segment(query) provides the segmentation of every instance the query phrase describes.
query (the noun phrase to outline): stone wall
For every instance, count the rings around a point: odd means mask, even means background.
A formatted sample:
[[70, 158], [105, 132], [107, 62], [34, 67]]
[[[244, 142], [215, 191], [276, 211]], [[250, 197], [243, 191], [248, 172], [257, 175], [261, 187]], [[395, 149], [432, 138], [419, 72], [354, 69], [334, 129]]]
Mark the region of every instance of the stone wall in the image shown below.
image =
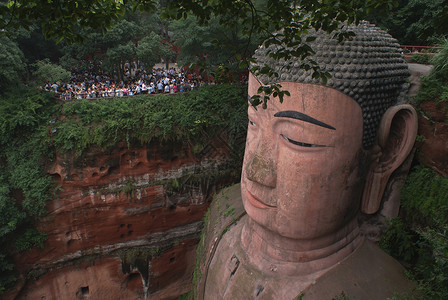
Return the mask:
[[53, 200], [47, 205], [48, 215], [41, 220], [38, 227], [49, 236], [43, 249], [35, 249], [16, 257], [16, 263], [21, 275], [20, 283], [5, 299], [111, 299], [174, 299], [189, 291], [195, 258], [195, 251], [202, 225], [202, 218], [214, 193], [222, 187], [239, 180], [240, 174], [231, 158], [231, 151], [223, 138], [217, 138], [203, 147], [184, 144], [156, 143], [138, 148], [121, 145], [110, 151], [95, 149], [76, 159], [71, 155], [59, 155], [49, 168], [49, 172], [60, 187]]
[[[427, 167], [431, 168], [441, 175], [447, 177], [448, 173], [448, 102], [436, 101], [438, 99], [428, 99], [418, 106], [419, 113], [419, 136], [416, 143], [417, 150], [417, 157], [420, 163]], [[411, 73], [409, 97], [414, 97], [418, 94], [420, 87], [421, 77], [430, 73], [432, 69], [431, 65], [409, 64]]]
[[418, 160], [424, 165], [431, 168], [443, 176], [448, 177], [448, 103], [446, 102], [426, 101], [420, 105], [420, 113], [421, 117], [419, 121], [419, 133], [420, 137], [417, 143], [418, 149]]

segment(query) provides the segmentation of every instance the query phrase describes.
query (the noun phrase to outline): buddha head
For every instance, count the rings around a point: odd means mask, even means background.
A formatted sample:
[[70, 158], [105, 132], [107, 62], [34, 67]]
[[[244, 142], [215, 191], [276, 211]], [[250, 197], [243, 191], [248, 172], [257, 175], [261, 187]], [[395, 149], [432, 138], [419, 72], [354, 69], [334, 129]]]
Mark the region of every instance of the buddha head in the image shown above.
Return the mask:
[[396, 41], [389, 34], [366, 22], [348, 27], [344, 29], [356, 33], [352, 38], [339, 43], [326, 33], [310, 32], [316, 39], [310, 44], [315, 52], [309, 59], [316, 61], [331, 77], [325, 84], [312, 76], [312, 71], [300, 70], [300, 60], [272, 60], [267, 53], [273, 49], [262, 46], [255, 52], [258, 65], [270, 65], [279, 77], [249, 75], [249, 96], [256, 96], [259, 86], [278, 83], [291, 94], [281, 102], [277, 97], [271, 97], [266, 108], [249, 106], [248, 110], [249, 122], [241, 184], [243, 205], [250, 219], [261, 227], [282, 237], [299, 240], [312, 240], [331, 235], [355, 220], [359, 212], [374, 214], [380, 208], [383, 193], [390, 176], [406, 159], [413, 147], [417, 130], [417, 114], [409, 104], [401, 104], [406, 90], [406, 81], [409, 73]]

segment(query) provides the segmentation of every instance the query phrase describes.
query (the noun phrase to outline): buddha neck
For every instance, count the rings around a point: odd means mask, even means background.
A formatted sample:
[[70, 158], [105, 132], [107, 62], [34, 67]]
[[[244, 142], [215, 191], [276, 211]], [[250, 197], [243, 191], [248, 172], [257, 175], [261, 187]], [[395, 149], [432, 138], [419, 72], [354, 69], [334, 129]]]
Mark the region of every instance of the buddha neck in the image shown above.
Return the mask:
[[247, 217], [241, 233], [241, 244], [247, 255], [249, 262], [259, 270], [274, 274], [293, 276], [297, 276], [306, 275], [326, 269], [341, 261], [353, 252], [360, 244], [363, 241], [359, 234], [359, 229], [357, 219], [355, 218], [338, 231], [317, 239], [309, 240], [298, 240], [285, 237], [266, 229], [255, 222], [249, 217]]

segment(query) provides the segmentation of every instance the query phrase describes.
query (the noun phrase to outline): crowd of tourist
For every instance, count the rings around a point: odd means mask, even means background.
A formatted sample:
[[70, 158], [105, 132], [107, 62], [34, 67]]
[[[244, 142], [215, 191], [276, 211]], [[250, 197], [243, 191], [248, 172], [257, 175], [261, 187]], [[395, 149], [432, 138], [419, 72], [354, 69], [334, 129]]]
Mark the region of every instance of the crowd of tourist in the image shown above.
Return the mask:
[[206, 81], [200, 76], [193, 72], [189, 73], [183, 71], [179, 71], [173, 67], [168, 69], [162, 68], [155, 68], [149, 75], [145, 71], [139, 69], [131, 71], [127, 70], [127, 75], [125, 80], [119, 81], [115, 81], [109, 76], [103, 73], [87, 72], [80, 72], [72, 71], [72, 75], [70, 82], [61, 84], [47, 82], [44, 86], [43, 89], [57, 93], [59, 98], [63, 100], [84, 99], [91, 99], [111, 97], [119, 97], [132, 96], [142, 94], [171, 94], [193, 90], [204, 84], [214, 84], [213, 81]]

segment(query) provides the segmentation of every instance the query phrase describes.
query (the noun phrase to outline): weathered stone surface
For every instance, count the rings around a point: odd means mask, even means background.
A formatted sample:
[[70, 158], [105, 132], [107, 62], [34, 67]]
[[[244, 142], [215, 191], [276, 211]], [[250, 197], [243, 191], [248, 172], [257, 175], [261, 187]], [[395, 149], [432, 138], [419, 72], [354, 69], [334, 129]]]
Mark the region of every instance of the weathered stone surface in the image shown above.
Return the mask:
[[[431, 168], [443, 176], [448, 176], [448, 103], [432, 101], [429, 100], [421, 104], [419, 108], [420, 113], [418, 134], [421, 135], [416, 144], [418, 148], [417, 155], [419, 162], [426, 166]], [[411, 84], [409, 92], [409, 97], [415, 97], [420, 89], [421, 76], [429, 74], [433, 66], [414, 64], [409, 64], [411, 74], [410, 81]]]
[[138, 148], [129, 148], [122, 145], [111, 151], [96, 149], [77, 159], [69, 155], [59, 155], [48, 170], [60, 187], [54, 199], [47, 204], [48, 215], [43, 218], [38, 226], [48, 237], [44, 249], [35, 249], [17, 256], [16, 263], [23, 278], [36, 278], [22, 281], [23, 287], [8, 295], [6, 299], [83, 299], [88, 295], [89, 299], [144, 299], [148, 295], [153, 299], [175, 299], [190, 289], [196, 246], [202, 225], [201, 221], [211, 198], [216, 190], [235, 181], [240, 176], [230, 163], [230, 154], [224, 140], [217, 139], [195, 154], [190, 146], [176, 144], [161, 146], [156, 144]]
[[446, 102], [437, 103], [433, 101], [428, 101], [420, 104], [421, 113], [421, 117], [419, 121], [419, 134], [422, 138], [418, 145], [419, 146], [418, 157], [419, 161], [426, 166], [431, 168], [443, 176], [448, 176], [448, 103]]
[[[118, 299], [135, 298], [140, 299], [143, 293], [142, 282], [139, 274], [122, 274], [120, 266], [120, 259], [110, 257], [96, 260], [94, 265], [92, 262], [86, 262], [76, 265], [66, 267], [62, 270], [57, 269], [49, 272], [39, 280], [30, 283], [27, 287], [16, 299], [83, 299], [88, 296], [94, 299]], [[140, 291], [140, 294], [136, 291]]]
[[[204, 244], [199, 253], [200, 261], [198, 271], [202, 273], [197, 283], [196, 290], [197, 299], [217, 299], [216, 294], [220, 294], [222, 299], [246, 299], [248, 294], [250, 299], [294, 299], [303, 291], [303, 299], [331, 299], [341, 297], [341, 291], [351, 299], [385, 299], [394, 295], [412, 291], [414, 285], [408, 281], [404, 275], [404, 269], [399, 263], [383, 252], [370, 241], [364, 240], [359, 248], [346, 258], [328, 269], [311, 274], [299, 276], [286, 276], [279, 273], [281, 266], [277, 266], [268, 272], [264, 273], [259, 270], [257, 266], [248, 263], [249, 259], [239, 242], [242, 227], [247, 219], [241, 200], [240, 185], [235, 185], [223, 190], [212, 202], [209, 212], [209, 221], [205, 224], [206, 228], [205, 240], [200, 242]], [[227, 280], [227, 285], [218, 284], [220, 280]], [[226, 289], [228, 292], [216, 291], [217, 288]], [[289, 288], [294, 285], [294, 289]]]
[[123, 272], [122, 261], [118, 256], [112, 256], [84, 261], [61, 269], [53, 269], [36, 281], [31, 281], [23, 291], [15, 299], [86, 299], [84, 298], [101, 300], [106, 299], [174, 299], [190, 290], [190, 276], [192, 269], [191, 261], [194, 261], [195, 251], [197, 240], [189, 240], [174, 247], [153, 259], [150, 265], [150, 281], [146, 285], [142, 275], [138, 269], [132, 268], [127, 272]]
[[409, 97], [413, 97], [417, 96], [417, 95], [420, 90], [421, 77], [429, 74], [433, 66], [429, 65], [425, 65], [413, 63], [409, 63], [408, 65], [410, 73], [409, 82], [410, 84], [407, 96]]

